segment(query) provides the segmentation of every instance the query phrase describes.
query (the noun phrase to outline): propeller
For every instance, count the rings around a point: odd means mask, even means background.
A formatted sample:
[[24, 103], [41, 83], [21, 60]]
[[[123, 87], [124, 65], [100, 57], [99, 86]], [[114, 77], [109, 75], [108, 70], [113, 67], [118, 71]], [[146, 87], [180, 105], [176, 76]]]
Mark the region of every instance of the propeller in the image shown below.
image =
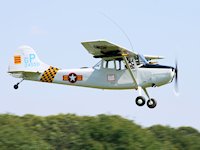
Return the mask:
[[179, 95], [179, 91], [178, 80], [178, 63], [176, 59], [175, 64], [175, 86], [174, 84], [175, 95]]

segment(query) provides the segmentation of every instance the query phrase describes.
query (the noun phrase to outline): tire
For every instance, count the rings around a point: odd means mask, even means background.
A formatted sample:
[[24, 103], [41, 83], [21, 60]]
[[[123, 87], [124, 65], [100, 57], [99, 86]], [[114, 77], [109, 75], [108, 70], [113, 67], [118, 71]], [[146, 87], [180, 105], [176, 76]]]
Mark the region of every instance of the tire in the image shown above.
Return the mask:
[[14, 89], [18, 89], [18, 85], [14, 85]]
[[138, 96], [135, 101], [138, 106], [143, 106], [144, 105], [146, 101], [144, 97], [142, 96]]
[[150, 108], [155, 108], [157, 104], [157, 101], [156, 103], [155, 99], [152, 98], [147, 101], [147, 106]]

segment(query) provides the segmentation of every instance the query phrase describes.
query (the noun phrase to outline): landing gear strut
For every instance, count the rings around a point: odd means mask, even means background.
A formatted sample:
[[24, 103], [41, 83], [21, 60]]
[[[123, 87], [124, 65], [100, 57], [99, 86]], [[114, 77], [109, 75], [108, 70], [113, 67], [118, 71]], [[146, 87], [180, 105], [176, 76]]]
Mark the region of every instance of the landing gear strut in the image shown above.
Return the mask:
[[14, 85], [14, 89], [18, 89], [19, 88], [19, 84], [25, 79], [22, 79], [21, 81]]
[[[150, 98], [150, 97], [145, 87], [140, 87], [142, 86], [138, 85], [137, 79], [136, 81], [137, 78], [135, 78], [135, 74], [137, 74], [137, 68], [138, 70], [137, 64], [133, 56], [133, 59], [135, 71], [134, 72], [132, 68], [131, 70], [131, 65], [129, 63], [127, 58], [128, 54], [122, 54], [122, 58], [124, 59], [125, 66], [126, 66], [129, 72], [135, 86], [136, 86], [136, 90], [137, 88], [139, 92], [139, 96], [138, 96], [135, 101], [138, 106], [143, 106], [145, 103], [145, 99], [142, 95], [142, 90], [144, 91], [149, 100], [147, 102], [147, 106], [150, 108], [154, 108], [156, 105], [156, 101], [154, 99]], [[155, 85], [157, 84], [152, 84], [153, 87], [157, 86]]]

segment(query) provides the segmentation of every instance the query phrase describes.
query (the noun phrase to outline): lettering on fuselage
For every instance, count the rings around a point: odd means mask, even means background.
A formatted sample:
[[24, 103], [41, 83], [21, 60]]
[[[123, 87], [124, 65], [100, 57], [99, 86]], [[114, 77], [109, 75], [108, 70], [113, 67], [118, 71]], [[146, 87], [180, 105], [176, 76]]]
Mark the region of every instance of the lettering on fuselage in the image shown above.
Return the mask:
[[37, 62], [36, 55], [34, 54], [30, 54], [26, 57], [24, 57], [24, 63], [25, 67], [37, 67], [41, 65], [39, 64], [41, 63]]

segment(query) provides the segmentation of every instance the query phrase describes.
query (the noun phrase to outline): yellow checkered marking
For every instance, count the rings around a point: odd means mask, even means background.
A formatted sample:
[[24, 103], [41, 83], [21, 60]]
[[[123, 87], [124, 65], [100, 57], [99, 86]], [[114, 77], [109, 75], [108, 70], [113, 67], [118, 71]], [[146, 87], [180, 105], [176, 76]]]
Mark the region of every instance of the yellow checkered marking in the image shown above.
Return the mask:
[[49, 83], [53, 82], [54, 78], [55, 77], [57, 72], [58, 72], [59, 69], [54, 67], [50, 66], [48, 70], [45, 70], [40, 80], [40, 81], [45, 82], [49, 82]]

